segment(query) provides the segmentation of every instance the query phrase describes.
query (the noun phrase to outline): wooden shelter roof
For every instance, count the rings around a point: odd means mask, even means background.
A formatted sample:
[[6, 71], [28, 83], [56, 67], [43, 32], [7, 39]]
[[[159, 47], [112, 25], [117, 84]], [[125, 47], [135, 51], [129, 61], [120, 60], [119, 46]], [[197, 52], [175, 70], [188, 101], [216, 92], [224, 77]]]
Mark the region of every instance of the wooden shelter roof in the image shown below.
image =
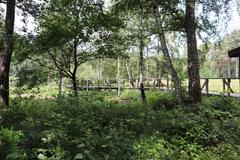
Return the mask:
[[228, 56], [231, 57], [240, 57], [240, 47], [237, 48], [232, 50], [231, 49], [228, 53]]

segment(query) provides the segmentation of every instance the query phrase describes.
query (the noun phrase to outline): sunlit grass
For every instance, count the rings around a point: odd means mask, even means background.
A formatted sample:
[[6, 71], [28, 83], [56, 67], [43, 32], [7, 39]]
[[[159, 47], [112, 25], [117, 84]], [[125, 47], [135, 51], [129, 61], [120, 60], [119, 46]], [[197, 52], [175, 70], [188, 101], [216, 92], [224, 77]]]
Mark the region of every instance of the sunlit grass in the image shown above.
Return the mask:
[[[209, 79], [209, 92], [215, 92], [222, 93], [224, 92], [223, 87], [223, 80], [221, 79]], [[235, 94], [236, 93], [240, 93], [239, 80], [231, 80], [231, 87]], [[201, 88], [205, 82], [205, 80], [203, 79], [201, 79]], [[184, 83], [186, 86], [188, 82], [186, 79]], [[226, 85], [225, 87], [225, 91], [226, 93], [228, 89]], [[203, 91], [206, 91], [206, 89], [204, 86]]]

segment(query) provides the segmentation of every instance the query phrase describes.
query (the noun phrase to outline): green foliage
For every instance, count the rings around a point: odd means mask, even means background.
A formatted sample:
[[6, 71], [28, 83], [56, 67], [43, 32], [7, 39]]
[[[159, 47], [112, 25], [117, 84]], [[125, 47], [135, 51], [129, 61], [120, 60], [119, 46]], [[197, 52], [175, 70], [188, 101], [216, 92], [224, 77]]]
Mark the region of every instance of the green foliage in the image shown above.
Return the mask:
[[9, 144], [4, 146], [4, 152], [5, 156], [13, 153], [17, 153], [27, 159], [53, 160], [72, 159], [107, 159], [112, 160], [133, 159], [168, 159], [172, 160], [177, 159], [183, 160], [190, 159], [202, 160], [207, 159], [237, 159], [240, 154], [239, 146], [240, 136], [239, 101], [231, 98], [217, 97], [206, 98], [195, 113], [189, 111], [187, 106], [176, 106], [174, 98], [171, 94], [162, 93], [158, 91], [150, 91], [146, 92], [148, 98], [146, 104], [138, 103], [139, 92], [124, 92], [121, 99], [130, 99], [132, 103], [127, 103], [119, 104], [114, 101], [116, 93], [106, 92], [89, 92], [79, 92], [80, 100], [77, 100], [73, 97], [63, 97], [59, 100], [54, 101], [37, 99], [17, 99], [13, 101], [8, 109], [3, 112], [3, 120], [2, 125], [6, 128], [11, 126], [12, 130], [6, 129], [1, 129], [0, 136], [1, 144]]
[[136, 159], [140, 160], [151, 159], [168, 159], [169, 154], [171, 154], [171, 150], [168, 143], [158, 132], [156, 135], [154, 135], [147, 137], [141, 137], [139, 141], [138, 140], [134, 146], [135, 154], [131, 159], [135, 160]]
[[0, 155], [1, 159], [12, 160], [17, 159], [24, 158], [24, 155], [20, 150], [18, 146], [18, 145], [20, 142], [23, 135], [21, 131], [15, 131], [11, 129], [5, 128], [1, 128], [0, 131]]
[[137, 101], [139, 100], [139, 92], [135, 91], [131, 90], [133, 91], [130, 90], [128, 91], [126, 91], [121, 94], [121, 98], [124, 99], [130, 99], [136, 102]]
[[46, 71], [45, 71], [41, 69], [35, 64], [35, 65], [31, 63], [30, 64], [22, 63], [19, 67], [16, 73], [17, 80], [16, 81], [16, 86], [19, 87], [25, 86], [25, 85], [31, 88], [35, 86], [39, 85], [47, 81], [47, 75]]
[[160, 107], [163, 107], [167, 109], [172, 109], [176, 107], [177, 105], [177, 103], [174, 95], [172, 94], [171, 94], [167, 96], [166, 95], [165, 93], [157, 92], [153, 92], [151, 93], [150, 94], [148, 100], [151, 105], [152, 106], [154, 110], [160, 109]]

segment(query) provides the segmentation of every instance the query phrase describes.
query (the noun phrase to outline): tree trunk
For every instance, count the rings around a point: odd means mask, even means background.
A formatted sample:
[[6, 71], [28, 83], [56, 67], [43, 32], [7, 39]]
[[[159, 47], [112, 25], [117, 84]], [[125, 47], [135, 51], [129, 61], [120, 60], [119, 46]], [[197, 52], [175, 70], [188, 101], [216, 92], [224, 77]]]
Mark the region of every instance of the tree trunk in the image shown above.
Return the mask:
[[144, 58], [143, 51], [144, 47], [143, 36], [143, 9], [140, 3], [140, 7], [139, 22], [139, 80], [141, 92], [141, 98], [143, 102], [145, 101], [144, 84], [144, 69], [145, 71], [144, 62]]
[[193, 104], [196, 104], [202, 101], [201, 88], [200, 84], [199, 65], [199, 58], [197, 49], [196, 32], [195, 12], [195, 6], [196, 0], [186, 0], [186, 26], [187, 40], [188, 60], [188, 71], [189, 83], [188, 87], [189, 95]]
[[4, 49], [3, 53], [0, 54], [0, 108], [2, 108], [7, 105], [8, 107], [9, 103], [9, 78], [10, 64], [13, 50], [14, 40], [13, 34], [14, 30], [15, 10], [15, 0], [7, 0], [6, 5], [7, 9], [6, 13], [5, 26], [4, 45]]
[[128, 76], [128, 77], [131, 87], [135, 87], [133, 79], [132, 72], [130, 71], [128, 62], [126, 60], [126, 68]]
[[[160, 63], [160, 59], [156, 58], [155, 61], [156, 61], [156, 65], [157, 77], [158, 78], [160, 79], [161, 77], [161, 72]], [[160, 51], [160, 41], [158, 37], [157, 48], [157, 52], [159, 55]]]
[[154, 78], [161, 78], [161, 74], [160, 61], [158, 58], [154, 58], [154, 60], [156, 63], [156, 69], [155, 67], [156, 71], [155, 69], [156, 73], [156, 77]]
[[218, 71], [218, 75], [219, 77], [217, 78], [222, 78], [222, 66], [221, 66]]
[[144, 81], [144, 64], [143, 49], [143, 41], [142, 36], [140, 36], [139, 43], [139, 79], [140, 83], [143, 83]]
[[97, 61], [97, 72], [98, 78], [99, 80], [103, 80], [103, 63], [102, 59], [98, 60]]
[[[79, 67], [79, 64], [77, 56], [78, 42], [79, 44], [78, 34], [76, 34], [75, 37], [74, 36], [73, 49], [74, 63], [72, 75], [72, 82], [74, 94], [77, 98], [78, 95], [77, 80], [76, 76], [78, 67]], [[78, 5], [79, 1], [76, 1], [76, 7], [75, 5], [76, 9], [75, 7], [76, 11], [76, 27], [75, 25], [76, 33], [77, 33], [77, 32], [79, 28], [79, 17], [80, 19], [79, 14], [80, 12], [78, 7], [77, 7], [79, 4]]]
[[103, 60], [101, 58], [100, 63], [100, 79], [103, 80], [103, 67], [104, 69], [103, 64]]
[[77, 82], [76, 75], [75, 73], [72, 77], [72, 84], [74, 95], [77, 96], [78, 95]]
[[171, 71], [171, 75], [173, 80], [175, 89], [176, 99], [179, 104], [182, 102], [182, 93], [181, 84], [176, 71], [172, 63], [171, 57], [170, 56], [169, 51], [167, 47], [165, 36], [163, 29], [162, 22], [158, 8], [158, 7], [157, 3], [153, 0], [154, 8], [154, 13], [156, 24], [156, 26], [160, 41], [162, 52], [163, 52], [166, 63], [167, 68]]
[[156, 87], [160, 87], [160, 81], [159, 81], [161, 77], [161, 71], [160, 66], [160, 62], [158, 58], [154, 58], [154, 60], [156, 63], [156, 71], [155, 69], [156, 72], [155, 77], [157, 81], [156, 86]]
[[143, 83], [140, 83], [140, 89], [142, 101], [144, 103], [146, 102], [145, 98], [146, 100], [145, 92], [144, 88]]
[[121, 88], [120, 83], [120, 59], [118, 56], [118, 61], [117, 74], [117, 80], [118, 92], [118, 96], [120, 96], [120, 88], [121, 90], [120, 86]]
[[59, 86], [59, 91], [58, 96], [61, 97], [62, 95], [62, 82], [63, 76], [62, 71], [60, 71], [59, 76], [59, 84], [58, 88]]
[[147, 47], [146, 47], [146, 54], [147, 52], [145, 67], [146, 65], [146, 77], [149, 81], [150, 76], [149, 78], [150, 75], [149, 70], [149, 62], [148, 64], [149, 54], [148, 56], [149, 52], [149, 48]]

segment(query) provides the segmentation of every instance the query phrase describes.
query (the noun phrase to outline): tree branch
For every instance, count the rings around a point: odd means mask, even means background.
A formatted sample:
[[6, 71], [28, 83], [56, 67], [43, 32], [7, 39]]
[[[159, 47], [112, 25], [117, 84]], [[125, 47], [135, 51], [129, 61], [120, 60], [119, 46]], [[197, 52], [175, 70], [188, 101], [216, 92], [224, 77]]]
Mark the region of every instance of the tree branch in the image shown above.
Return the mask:
[[[58, 69], [59, 70], [64, 71], [62, 72], [66, 72], [64, 73], [70, 76], [68, 77], [71, 77], [72, 73], [65, 70], [59, 66], [60, 63], [61, 66], [61, 63], [52, 55], [50, 51], [47, 51], [50, 56], [52, 59], [55, 65]], [[59, 63], [59, 64], [58, 64], [58, 63]]]

